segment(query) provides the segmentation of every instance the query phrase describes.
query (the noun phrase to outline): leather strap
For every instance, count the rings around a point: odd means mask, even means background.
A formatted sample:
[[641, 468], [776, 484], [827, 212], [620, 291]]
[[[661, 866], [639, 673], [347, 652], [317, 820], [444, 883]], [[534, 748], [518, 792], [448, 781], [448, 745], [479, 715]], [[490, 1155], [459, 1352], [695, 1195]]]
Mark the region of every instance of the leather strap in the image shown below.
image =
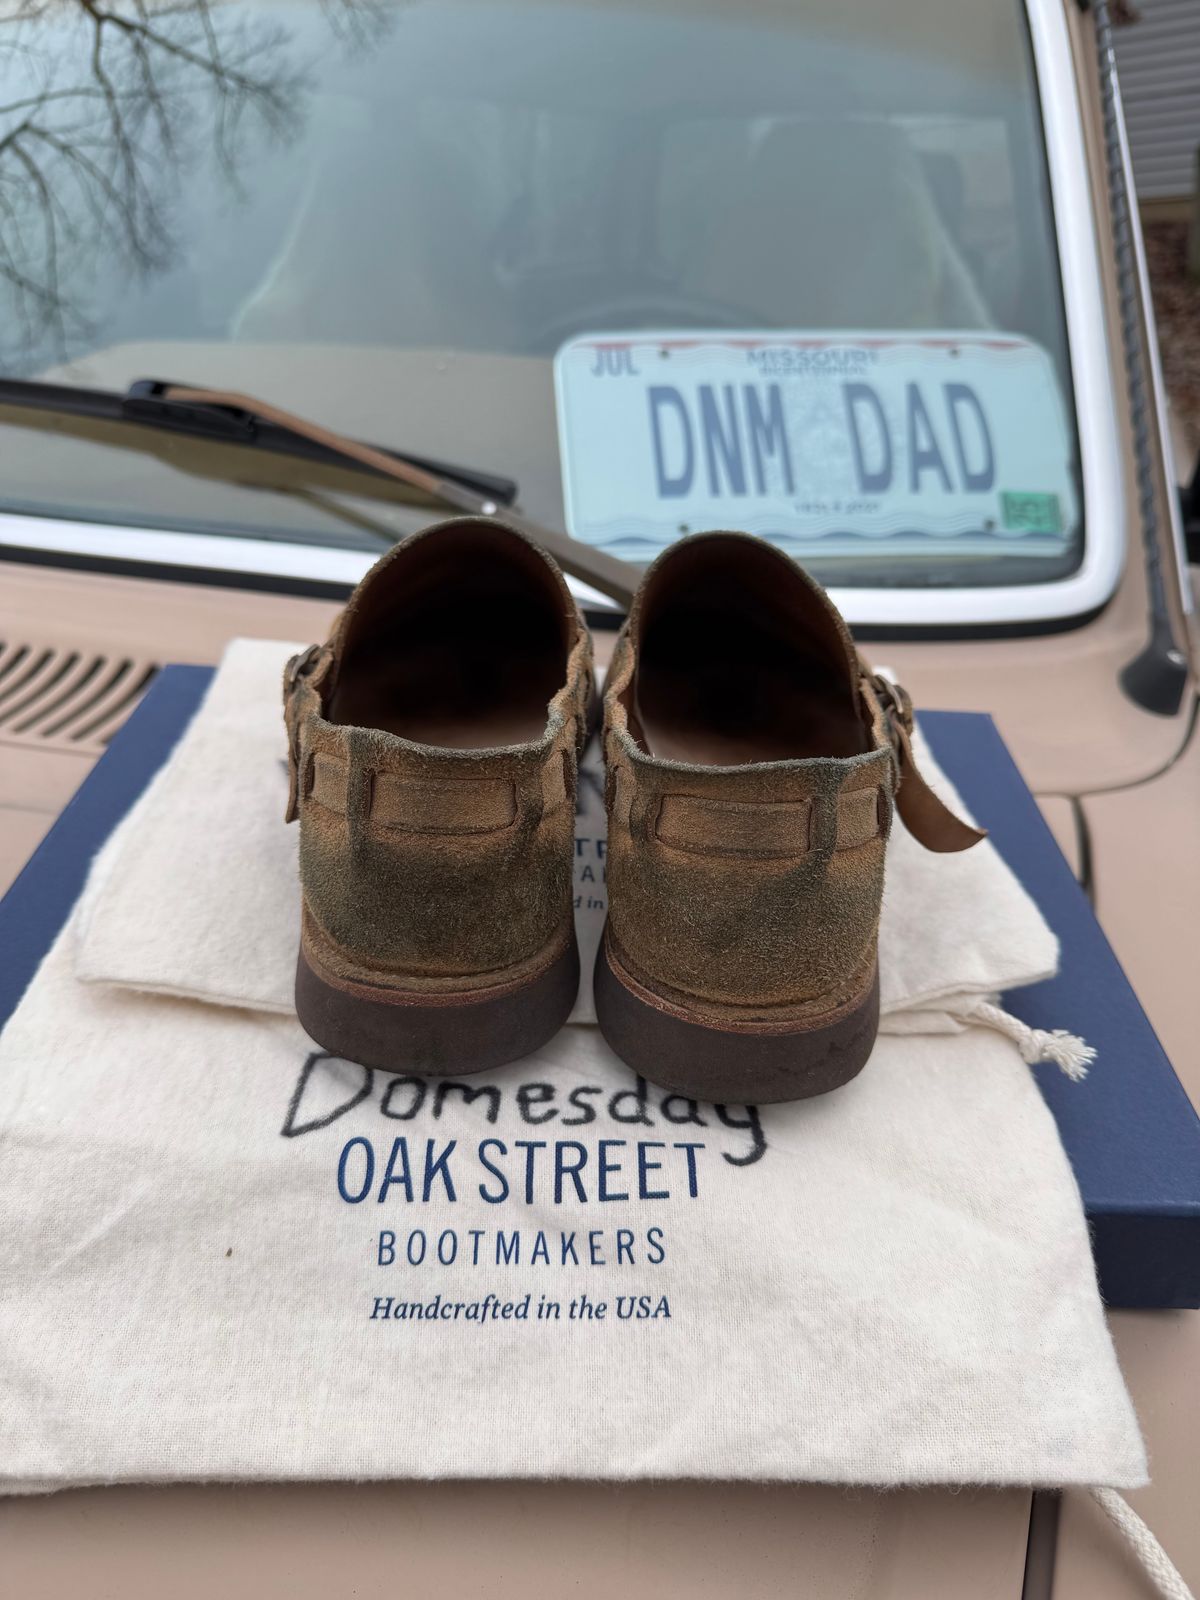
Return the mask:
[[[531, 807], [542, 816], [569, 802], [572, 795], [565, 752], [556, 747], [542, 766], [521, 785], [506, 779], [455, 777], [423, 777], [378, 773], [370, 784], [369, 815], [378, 825], [402, 831], [438, 833], [484, 833], [512, 826], [520, 810], [528, 816]], [[287, 733], [289, 784], [285, 824], [298, 820], [303, 757], [300, 730], [331, 670], [335, 653], [330, 645], [311, 645], [286, 663], [283, 685], [284, 720]], [[308, 763], [305, 792], [326, 809], [345, 815], [348, 769], [337, 756], [317, 753]]]
[[327, 645], [312, 644], [286, 663], [283, 684], [284, 718], [288, 742], [289, 789], [284, 823], [291, 823], [298, 818], [300, 758], [301, 687], [310, 683], [315, 691], [332, 661], [332, 653]]
[[[768, 860], [801, 860], [813, 849], [813, 801], [808, 798], [788, 801], [740, 801], [665, 791], [662, 795], [653, 822], [653, 835], [661, 845], [691, 853]], [[843, 792], [837, 797], [835, 851], [852, 850], [878, 837], [885, 831], [880, 789], [874, 786]]]
[[[980, 842], [987, 834], [956, 816], [928, 785], [917, 767], [912, 746], [913, 711], [910, 697], [901, 686], [870, 671], [864, 666], [858, 685], [868, 719], [872, 720], [876, 704], [882, 711], [897, 763], [896, 808], [907, 829], [925, 848], [938, 853], [960, 852]], [[298, 816], [300, 762], [299, 732], [303, 689], [317, 690], [333, 660], [329, 645], [312, 645], [288, 661], [284, 677], [284, 709], [288, 740], [289, 790], [284, 822], [293, 822]]]
[[860, 682], [860, 690], [869, 711], [872, 697], [882, 709], [897, 763], [896, 809], [908, 830], [925, 848], [938, 853], [958, 852], [971, 847], [986, 837], [986, 831], [977, 829], [956, 816], [935, 793], [922, 776], [916, 764], [912, 746], [913, 712], [911, 698], [901, 686], [865, 669]]

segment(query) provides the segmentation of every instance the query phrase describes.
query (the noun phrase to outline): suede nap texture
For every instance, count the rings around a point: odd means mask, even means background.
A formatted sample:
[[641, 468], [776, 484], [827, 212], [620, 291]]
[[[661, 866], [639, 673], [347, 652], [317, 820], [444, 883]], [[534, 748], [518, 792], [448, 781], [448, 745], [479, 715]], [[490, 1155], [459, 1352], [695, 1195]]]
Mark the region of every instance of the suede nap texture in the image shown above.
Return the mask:
[[[283, 690], [292, 764], [294, 809], [300, 820], [300, 870], [305, 916], [305, 938], [325, 968], [344, 981], [384, 984], [417, 993], [461, 992], [498, 983], [524, 967], [548, 963], [567, 943], [572, 925], [572, 866], [577, 765], [587, 734], [587, 712], [592, 690], [591, 642], [582, 618], [557, 567], [522, 535], [502, 524], [456, 519], [420, 532], [388, 552], [358, 586], [325, 647], [289, 662]], [[436, 540], [464, 529], [483, 530], [501, 547], [510, 542], [524, 562], [532, 550], [552, 575], [566, 623], [565, 670], [539, 738], [514, 746], [453, 750], [417, 743], [381, 728], [335, 723], [328, 716], [348, 638], [365, 606], [378, 605], [380, 585], [407, 581]], [[417, 799], [418, 826], [397, 826], [395, 799], [409, 788]], [[330, 776], [345, 783], [339, 808], [328, 805]], [[428, 798], [434, 786], [444, 786], [443, 823]], [[492, 785], [510, 819], [498, 824]], [[320, 788], [313, 781], [318, 763], [325, 767]]]
[[[649, 567], [617, 644], [603, 699], [609, 802], [608, 864], [610, 949], [629, 974], [651, 992], [717, 1022], [822, 1018], [861, 998], [872, 982], [876, 963], [886, 845], [908, 745], [902, 751], [874, 679], [861, 661], [845, 624], [821, 588], [786, 555], [747, 535], [711, 532], [677, 542]], [[795, 629], [816, 632], [834, 684], [858, 710], [864, 747], [862, 753], [711, 767], [658, 757], [646, 750], [635, 707], [647, 597], [688, 581], [689, 561], [720, 550], [733, 588], [742, 568], [773, 563], [772, 584], [795, 611]], [[781, 849], [783, 810], [807, 816], [790, 852]], [[694, 818], [692, 841], [682, 839], [677, 819], [689, 812]], [[947, 835], [958, 825], [945, 813]], [[934, 848], [960, 848], [939, 838]], [[981, 836], [964, 827], [967, 843]]]

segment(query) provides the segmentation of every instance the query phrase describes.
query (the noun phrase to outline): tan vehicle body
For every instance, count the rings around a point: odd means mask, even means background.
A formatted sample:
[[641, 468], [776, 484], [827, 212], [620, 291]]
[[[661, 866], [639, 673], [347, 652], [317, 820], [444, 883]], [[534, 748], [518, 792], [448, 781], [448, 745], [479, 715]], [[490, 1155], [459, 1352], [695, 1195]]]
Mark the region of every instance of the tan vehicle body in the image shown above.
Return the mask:
[[[1053, 1594], [1059, 1600], [1129, 1600], [1150, 1592], [1097, 1511], [1081, 1496], [1067, 1495], [1055, 1537], [1052, 1518], [1032, 1517], [1029, 1492], [848, 1492], [825, 1487], [387, 1484], [383, 1485], [101, 1488], [0, 1503], [0, 1596], [288, 1596], [385, 1593], [642, 1595], [951, 1597]], [[1128, 542], [1123, 575], [1111, 603], [1082, 626], [1025, 637], [867, 642], [866, 652], [898, 673], [919, 706], [991, 712], [1075, 872], [1091, 891], [1099, 917], [1194, 1103], [1200, 1105], [1200, 1014], [1196, 971], [1200, 902], [1200, 738], [1195, 731], [1197, 628], [1186, 597], [1190, 575], [1168, 533], [1160, 544], [1175, 635], [1189, 652], [1190, 676], [1178, 712], [1165, 717], [1142, 710], [1121, 689], [1118, 673], [1146, 644], [1148, 597], [1139, 543], [1131, 426], [1119, 337], [1110, 330], [1111, 376], [1126, 452]], [[0, 569], [0, 642], [131, 664], [82, 739], [0, 724], [0, 887], [15, 876], [130, 708], [146, 669], [167, 662], [214, 663], [238, 634], [307, 641], [325, 637], [337, 603], [227, 587], [70, 570], [7, 559]], [[1154, 1485], [1131, 1498], [1194, 1587], [1200, 1587], [1200, 1532], [1195, 1513], [1200, 1471], [1200, 1312], [1112, 1313], [1110, 1323], [1148, 1442]], [[1070, 16], [1100, 239], [1111, 239], [1091, 18], [1061, 0]], [[421, 395], [366, 404], [399, 441], [410, 438], [422, 405]], [[1111, 330], [1118, 328], [1116, 263], [1102, 253]], [[253, 351], [243, 347], [234, 386], [253, 390]], [[1167, 472], [1159, 474], [1160, 528], [1171, 528]], [[548, 380], [529, 396], [551, 416]], [[603, 662], [615, 634], [599, 630], [596, 651]], [[151, 365], [134, 351], [126, 378]], [[287, 402], [315, 412], [317, 396]]]

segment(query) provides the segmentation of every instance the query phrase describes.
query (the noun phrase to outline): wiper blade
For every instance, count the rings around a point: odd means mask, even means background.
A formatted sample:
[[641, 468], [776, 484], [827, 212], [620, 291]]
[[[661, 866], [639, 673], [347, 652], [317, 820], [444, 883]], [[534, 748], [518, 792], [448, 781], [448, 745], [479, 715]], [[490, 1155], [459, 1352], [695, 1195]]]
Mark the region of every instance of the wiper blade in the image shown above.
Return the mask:
[[[181, 401], [188, 405], [247, 413], [261, 421], [273, 423], [298, 436], [410, 486], [446, 506], [483, 516], [492, 516], [500, 509], [495, 500], [462, 482], [415, 465], [412, 460], [353, 441], [269, 403], [236, 392], [175, 387], [164, 390], [163, 402]], [[505, 507], [505, 521], [545, 548], [568, 574], [601, 590], [628, 611], [641, 574], [634, 567], [602, 550], [584, 544], [559, 531], [537, 523], [513, 507]]]
[[[347, 454], [244, 407], [212, 403], [199, 397], [209, 392], [152, 379], [136, 380], [125, 393], [84, 387], [0, 378], [0, 403], [109, 421], [123, 420], [182, 435], [252, 448], [328, 466], [346, 467]], [[410, 465], [438, 480], [458, 483], [498, 505], [512, 505], [520, 489], [514, 480], [479, 469], [369, 445], [382, 456]], [[364, 469], [387, 477], [392, 475], [360, 461]]]
[[344, 468], [348, 462], [414, 489], [436, 504], [481, 516], [493, 516], [503, 508], [505, 521], [545, 548], [566, 573], [596, 588], [628, 610], [640, 577], [638, 568], [529, 518], [513, 504], [518, 486], [510, 480], [383, 449], [348, 438], [262, 400], [236, 392], [167, 384], [153, 379], [136, 382], [125, 395], [95, 389], [0, 379], [0, 405], [55, 411], [104, 420], [123, 420], [210, 439], [215, 443], [240, 444]]

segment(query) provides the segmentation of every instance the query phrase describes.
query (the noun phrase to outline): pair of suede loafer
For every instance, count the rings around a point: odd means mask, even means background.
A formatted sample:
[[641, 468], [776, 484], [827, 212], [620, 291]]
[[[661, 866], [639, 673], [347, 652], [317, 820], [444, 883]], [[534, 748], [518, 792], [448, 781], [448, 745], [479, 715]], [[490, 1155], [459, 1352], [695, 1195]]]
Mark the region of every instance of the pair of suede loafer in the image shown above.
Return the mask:
[[[981, 836], [943, 807], [912, 764], [912, 708], [902, 689], [870, 673], [826, 593], [785, 554], [749, 535], [711, 532], [673, 544], [646, 573], [616, 646], [604, 696], [608, 919], [594, 974], [597, 1020], [613, 1050], [646, 1079], [696, 1099], [745, 1104], [802, 1098], [845, 1084], [868, 1060], [878, 1024], [878, 933], [886, 844], [895, 808], [919, 841], [934, 850], [963, 850]], [[411, 536], [384, 556], [359, 585], [328, 639], [289, 662], [283, 687], [291, 773], [287, 820], [300, 819], [301, 929], [295, 1000], [303, 1026], [325, 1050], [386, 1071], [456, 1075], [493, 1068], [545, 1045], [572, 1012], [580, 974], [572, 910], [576, 772], [596, 714], [591, 637], [553, 559], [496, 520], [454, 519]]]

